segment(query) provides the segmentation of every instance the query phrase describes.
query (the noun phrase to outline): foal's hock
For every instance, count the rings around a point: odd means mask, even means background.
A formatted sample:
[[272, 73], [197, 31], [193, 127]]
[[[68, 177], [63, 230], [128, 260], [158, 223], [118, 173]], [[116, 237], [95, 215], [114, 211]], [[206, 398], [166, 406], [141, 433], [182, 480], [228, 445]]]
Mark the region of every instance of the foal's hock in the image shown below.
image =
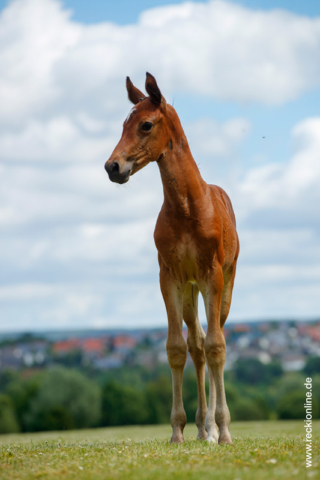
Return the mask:
[[[146, 84], [147, 97], [133, 85], [128, 76], [126, 82], [129, 99], [134, 105], [123, 125], [122, 137], [105, 166], [111, 181], [121, 184], [127, 182], [131, 176], [154, 160], [158, 163], [163, 185], [164, 200], [156, 225], [154, 237], [158, 253], [160, 272], [160, 285], [168, 316], [167, 354], [172, 374], [173, 400], [171, 423], [173, 430], [171, 442], [183, 442], [183, 431], [187, 421], [182, 399], [182, 379], [188, 349], [194, 363], [198, 385], [198, 408], [196, 414], [196, 424], [198, 428], [198, 439], [206, 439], [211, 442], [233, 443], [229, 432], [230, 416], [225, 395], [223, 372], [225, 362], [226, 350], [223, 327], [229, 313], [239, 248], [235, 217], [229, 197], [220, 187], [207, 184], [203, 179], [193, 158], [177, 113], [164, 99], [153, 76], [147, 73]], [[206, 336], [198, 319], [198, 300], [199, 290], [204, 300], [208, 326]], [[209, 404], [207, 408], [205, 389], [205, 365], [207, 361], [210, 385]], [[182, 335], [183, 319], [188, 327], [187, 343]]]

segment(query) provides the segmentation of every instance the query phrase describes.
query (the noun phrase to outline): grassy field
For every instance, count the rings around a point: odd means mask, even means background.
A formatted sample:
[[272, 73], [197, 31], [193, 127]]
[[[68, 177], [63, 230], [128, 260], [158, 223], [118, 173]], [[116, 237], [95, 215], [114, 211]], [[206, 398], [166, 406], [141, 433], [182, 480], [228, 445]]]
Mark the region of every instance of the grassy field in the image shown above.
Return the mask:
[[156, 479], [163, 480], [176, 479], [201, 480], [212, 479], [235, 480], [305, 479], [309, 478], [320, 479], [320, 452], [319, 443], [320, 421], [313, 422], [314, 441], [313, 448], [313, 467], [306, 469], [303, 421], [269, 421], [264, 422], [233, 422], [231, 430], [234, 442], [234, 446], [217, 446], [194, 440], [196, 433], [195, 425], [188, 425], [185, 430], [185, 444], [172, 446], [169, 442], [171, 426], [125, 427], [45, 433], [5, 435], [0, 436], [0, 480], [15, 479], [19, 480], [30, 479], [130, 479], [135, 480]]

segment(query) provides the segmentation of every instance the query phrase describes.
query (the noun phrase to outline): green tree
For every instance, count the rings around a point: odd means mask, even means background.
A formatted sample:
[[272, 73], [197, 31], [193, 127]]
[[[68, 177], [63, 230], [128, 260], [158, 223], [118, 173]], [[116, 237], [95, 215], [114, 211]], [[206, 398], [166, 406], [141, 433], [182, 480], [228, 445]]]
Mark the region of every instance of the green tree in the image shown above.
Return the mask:
[[11, 369], [5, 369], [0, 371], [0, 392], [4, 392], [8, 386], [8, 385], [14, 381], [19, 379], [17, 372]]
[[78, 349], [75, 349], [70, 352], [64, 355], [52, 354], [52, 359], [55, 364], [58, 364], [64, 367], [72, 369], [73, 368], [81, 368], [83, 365], [83, 356], [82, 351]]
[[25, 415], [26, 425], [30, 431], [48, 430], [66, 428], [84, 428], [96, 426], [99, 422], [101, 415], [101, 392], [98, 386], [79, 372], [63, 368], [56, 368], [48, 371], [44, 377], [37, 394], [31, 403], [29, 411]]
[[264, 364], [257, 359], [252, 358], [248, 360], [240, 359], [236, 362], [234, 372], [234, 376], [236, 380], [242, 383], [252, 384], [265, 383], [270, 383], [274, 379], [280, 377], [283, 373], [281, 365], [277, 362], [272, 362], [269, 364]]
[[[297, 391], [288, 393], [280, 398], [277, 405], [276, 409], [279, 419], [301, 419], [306, 418], [306, 411], [304, 407], [306, 400], [306, 396], [305, 392]], [[317, 399], [314, 398], [312, 405], [312, 414], [313, 418], [318, 418], [318, 410], [319, 408]]]
[[142, 424], [146, 423], [147, 417], [147, 408], [145, 396], [143, 391], [135, 389], [129, 386], [121, 385], [114, 381], [109, 381], [102, 387], [102, 418], [101, 423], [103, 426], [124, 425], [129, 425]]
[[47, 430], [45, 431], [60, 430], [71, 429], [75, 428], [74, 420], [71, 414], [65, 406], [61, 405], [52, 405], [44, 409], [40, 409], [37, 413], [36, 418], [33, 418], [32, 421], [31, 429], [36, 430]]
[[270, 414], [267, 402], [263, 394], [258, 391], [256, 387], [251, 387], [246, 385], [242, 385], [241, 388], [226, 381], [225, 385], [225, 389], [227, 401], [231, 416], [233, 420], [257, 420], [268, 419]]
[[310, 357], [307, 361], [305, 366], [303, 370], [306, 376], [308, 377], [312, 377], [312, 376], [320, 373], [320, 358], [319, 356], [317, 357]]
[[145, 392], [146, 392], [147, 409], [148, 413], [147, 419], [147, 423], [151, 424], [168, 423], [170, 419], [172, 400], [172, 388], [170, 376], [163, 374], [154, 381], [147, 384]]
[[240, 398], [242, 394], [238, 388], [234, 385], [233, 385], [229, 382], [225, 382], [225, 390], [227, 402], [229, 407], [237, 402], [238, 398]]
[[[197, 381], [195, 371], [192, 367], [192, 369], [187, 369], [184, 376], [183, 383], [183, 400], [188, 422], [194, 422], [196, 413], [198, 406]], [[169, 404], [169, 408], [171, 408], [171, 384], [170, 386], [170, 391]], [[169, 418], [167, 417], [167, 423]]]
[[21, 429], [23, 431], [28, 431], [28, 425], [26, 424], [25, 415], [29, 411], [31, 403], [38, 393], [41, 384], [42, 374], [23, 379], [18, 379], [13, 381], [6, 386], [5, 392], [10, 398]]
[[297, 391], [305, 392], [304, 382], [305, 384], [305, 376], [298, 372], [287, 372], [277, 383], [277, 397], [279, 398], [285, 394], [291, 392], [293, 393]]
[[259, 403], [251, 398], [246, 398], [242, 397], [237, 400], [230, 408], [231, 415], [233, 420], [241, 421], [256, 420], [262, 420], [266, 418], [264, 410]]
[[[279, 418], [284, 419], [300, 419], [305, 418], [306, 413], [305, 410], [304, 405], [306, 401], [306, 388], [304, 384], [306, 380], [306, 376], [299, 373], [288, 373], [281, 381], [278, 388], [276, 400], [276, 412]], [[312, 415], [314, 419], [319, 418], [320, 414], [320, 404], [319, 400], [320, 394], [320, 375], [316, 375], [312, 377]]]
[[19, 432], [20, 429], [13, 407], [10, 397], [7, 395], [0, 394], [0, 434], [9, 433], [14, 433]]

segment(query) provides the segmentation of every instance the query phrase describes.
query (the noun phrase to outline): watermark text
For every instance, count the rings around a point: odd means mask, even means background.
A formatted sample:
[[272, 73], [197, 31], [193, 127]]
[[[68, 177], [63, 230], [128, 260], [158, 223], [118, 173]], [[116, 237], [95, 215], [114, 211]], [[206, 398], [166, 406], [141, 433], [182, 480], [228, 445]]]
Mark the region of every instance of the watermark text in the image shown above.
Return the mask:
[[304, 421], [305, 434], [306, 450], [306, 468], [312, 467], [312, 378], [307, 377], [304, 385], [306, 386], [306, 398], [304, 406], [306, 413], [306, 418]]

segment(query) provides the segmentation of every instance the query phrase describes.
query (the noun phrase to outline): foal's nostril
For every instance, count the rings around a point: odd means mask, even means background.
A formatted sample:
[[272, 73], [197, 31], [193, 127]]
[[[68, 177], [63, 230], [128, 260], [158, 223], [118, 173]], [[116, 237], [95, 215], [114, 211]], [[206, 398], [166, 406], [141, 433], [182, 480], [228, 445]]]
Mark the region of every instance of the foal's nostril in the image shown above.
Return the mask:
[[120, 170], [120, 167], [118, 162], [116, 161], [114, 161], [111, 166], [111, 172], [114, 174], [118, 174]]
[[105, 165], [105, 169], [110, 177], [111, 176], [114, 178], [116, 176], [120, 173], [120, 166], [118, 162], [117, 161], [113, 161], [111, 162], [107, 161]]
[[122, 168], [117, 160], [111, 160], [111, 159], [106, 162], [105, 167], [106, 170], [111, 181], [120, 184], [125, 183], [129, 180], [130, 172], [131, 174], [131, 169], [126, 167], [128, 166], [126, 165], [125, 164], [125, 168]]

